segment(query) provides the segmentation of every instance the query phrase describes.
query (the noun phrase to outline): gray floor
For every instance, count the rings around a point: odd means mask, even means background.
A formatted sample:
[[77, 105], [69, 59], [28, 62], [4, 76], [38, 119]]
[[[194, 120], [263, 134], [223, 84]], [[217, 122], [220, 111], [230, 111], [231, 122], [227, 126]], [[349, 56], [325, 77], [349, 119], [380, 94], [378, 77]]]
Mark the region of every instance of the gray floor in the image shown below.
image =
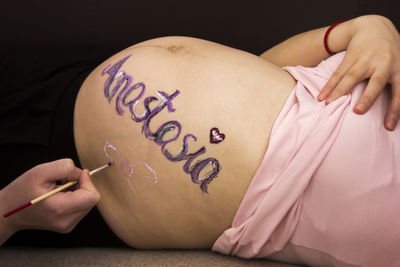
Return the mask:
[[264, 260], [246, 260], [222, 255], [208, 251], [197, 250], [193, 251], [183, 250], [163, 250], [159, 251], [149, 250], [136, 250], [121, 248], [96, 248], [92, 247], [67, 249], [45, 248], [19, 247], [2, 247], [0, 250], [0, 266], [4, 267], [11, 266], [25, 267], [38, 266], [66, 266], [70, 267], [79, 266], [256, 266], [279, 267], [292, 267], [298, 265], [293, 265]]

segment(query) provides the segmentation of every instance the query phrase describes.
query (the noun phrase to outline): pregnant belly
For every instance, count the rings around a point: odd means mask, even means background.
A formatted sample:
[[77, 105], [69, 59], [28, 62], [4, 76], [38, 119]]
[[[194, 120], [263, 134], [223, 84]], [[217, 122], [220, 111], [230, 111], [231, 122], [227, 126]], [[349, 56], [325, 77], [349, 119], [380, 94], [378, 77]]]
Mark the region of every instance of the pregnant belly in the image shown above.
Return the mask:
[[191, 38], [169, 37], [147, 41], [124, 50], [107, 60], [92, 72], [82, 86], [76, 102], [74, 118], [74, 135], [79, 158], [84, 168], [92, 169], [112, 160], [113, 166], [91, 178], [102, 198], [98, 206], [101, 213], [113, 231], [129, 245], [140, 248], [209, 248], [222, 232], [228, 228], [252, 178], [266, 151], [270, 132], [274, 121], [285, 102], [295, 83], [289, 74], [254, 55], [213, 43]]

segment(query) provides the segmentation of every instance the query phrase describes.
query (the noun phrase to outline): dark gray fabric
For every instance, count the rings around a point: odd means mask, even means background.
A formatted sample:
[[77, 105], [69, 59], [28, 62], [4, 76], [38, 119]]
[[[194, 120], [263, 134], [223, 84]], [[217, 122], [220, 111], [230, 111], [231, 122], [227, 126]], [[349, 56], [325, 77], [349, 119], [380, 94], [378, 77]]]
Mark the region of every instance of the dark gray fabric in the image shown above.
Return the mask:
[[27, 266], [31, 267], [54, 266], [62, 267], [81, 266], [119, 266], [123, 267], [130, 266], [189, 266], [198, 267], [202, 266], [235, 267], [243, 266], [266, 267], [294, 267], [300, 265], [294, 265], [265, 260], [247, 260], [223, 255], [204, 250], [149, 250], [145, 251], [120, 248], [105, 248], [91, 247], [75, 249], [34, 248], [26, 247], [7, 247], [0, 249], [0, 266], [5, 267], [14, 267]]

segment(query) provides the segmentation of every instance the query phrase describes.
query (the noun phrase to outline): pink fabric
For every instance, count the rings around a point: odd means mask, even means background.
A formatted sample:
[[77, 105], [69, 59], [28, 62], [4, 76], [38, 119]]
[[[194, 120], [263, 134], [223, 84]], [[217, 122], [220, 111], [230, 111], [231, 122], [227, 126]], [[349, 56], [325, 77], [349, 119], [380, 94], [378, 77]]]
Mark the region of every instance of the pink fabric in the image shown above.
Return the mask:
[[[320, 91], [344, 57], [344, 53], [340, 53], [322, 62], [316, 68], [294, 67], [284, 67], [298, 82], [274, 124], [268, 149], [263, 161], [251, 183], [232, 223], [232, 227], [224, 232], [214, 244], [212, 250], [245, 258], [266, 257], [290, 244], [318, 251], [329, 255], [344, 263], [365, 266], [400, 266], [400, 127], [391, 133], [382, 126], [389, 100], [389, 94], [386, 90], [365, 115], [356, 115], [352, 109], [366, 87], [365, 83], [358, 84], [351, 93], [338, 99], [327, 106], [316, 99]], [[305, 264], [314, 260], [299, 256]]]

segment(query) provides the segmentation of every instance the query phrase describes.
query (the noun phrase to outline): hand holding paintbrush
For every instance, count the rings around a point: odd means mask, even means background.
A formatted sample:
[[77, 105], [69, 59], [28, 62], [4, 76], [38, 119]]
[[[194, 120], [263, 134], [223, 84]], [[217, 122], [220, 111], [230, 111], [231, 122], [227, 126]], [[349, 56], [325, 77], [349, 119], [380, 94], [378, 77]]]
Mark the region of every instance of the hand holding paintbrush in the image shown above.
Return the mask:
[[[75, 180], [58, 187], [55, 189], [36, 198], [12, 210], [3, 215], [4, 217], [8, 217], [15, 213], [16, 213], [43, 200], [51, 196], [68, 188], [74, 185], [79, 181]], [[111, 165], [110, 161], [109, 163], [89, 172], [90, 177], [91, 176], [100, 171]]]
[[[24, 229], [39, 229], [66, 233], [71, 231], [75, 226], [90, 210], [98, 202], [100, 198], [99, 194], [91, 182], [88, 170], [83, 171], [73, 165], [73, 163], [69, 158], [48, 163], [39, 165], [26, 172], [0, 191], [0, 212], [4, 215], [10, 215], [12, 209], [19, 206], [22, 208], [13, 210], [14, 213], [27, 207], [46, 199], [47, 200], [37, 207], [28, 208], [17, 215], [6, 218], [1, 215], [0, 224], [0, 245], [10, 236], [17, 231]], [[64, 179], [70, 182], [54, 189], [55, 182], [61, 179]], [[59, 192], [68, 187], [78, 183], [80, 187], [73, 191]], [[31, 201], [22, 206], [21, 200], [26, 199], [28, 196], [33, 196]], [[97, 171], [101, 170], [109, 166], [109, 163], [91, 172], [92, 176]]]

